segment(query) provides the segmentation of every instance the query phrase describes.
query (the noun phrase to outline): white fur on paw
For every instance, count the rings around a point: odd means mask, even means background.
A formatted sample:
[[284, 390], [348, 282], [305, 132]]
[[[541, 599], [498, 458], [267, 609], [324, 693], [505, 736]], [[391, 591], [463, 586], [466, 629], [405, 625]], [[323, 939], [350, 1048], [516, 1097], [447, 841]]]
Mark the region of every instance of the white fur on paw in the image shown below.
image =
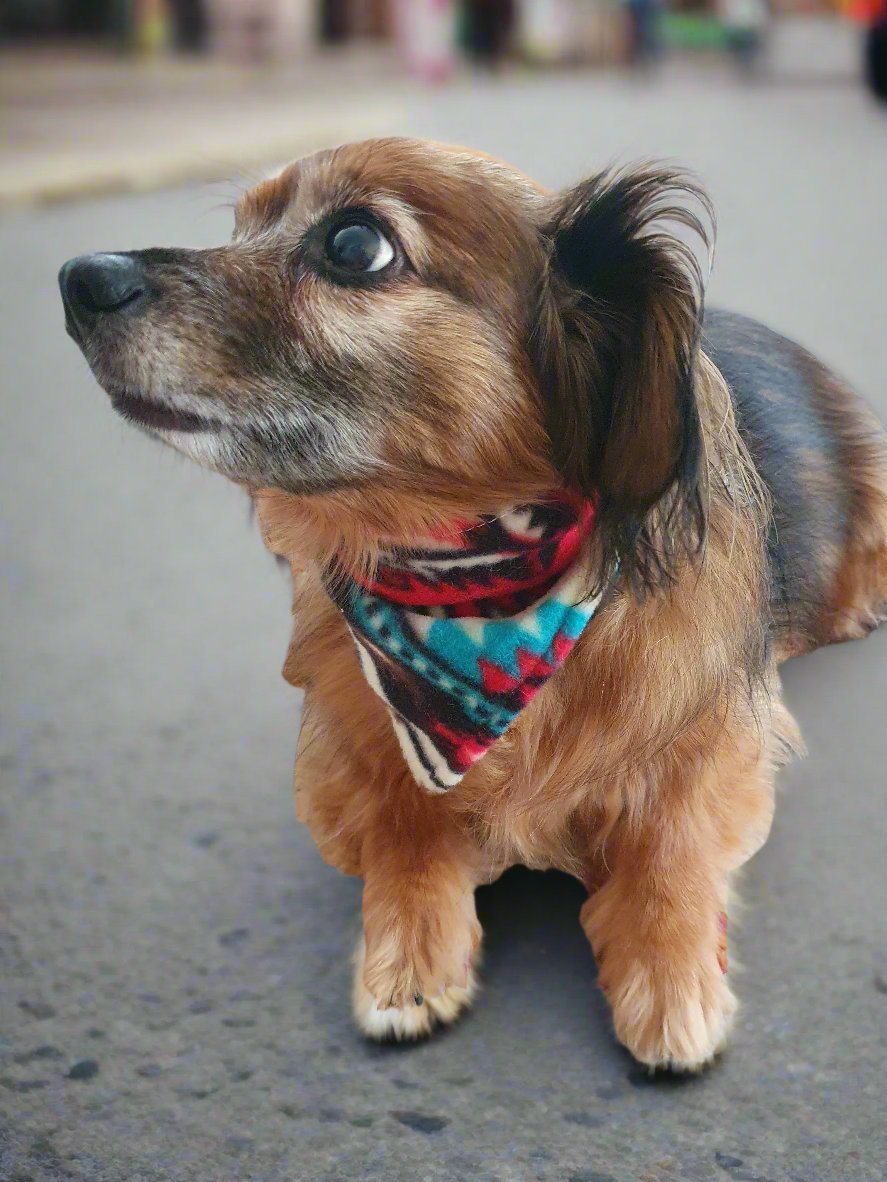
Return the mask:
[[723, 975], [716, 971], [700, 973], [693, 987], [679, 986], [674, 982], [656, 983], [651, 972], [639, 966], [612, 1001], [616, 1035], [638, 1061], [652, 1068], [668, 1068], [675, 1071], [698, 1071], [711, 1061], [726, 1044], [735, 1015], [737, 1002]]
[[354, 1018], [360, 1030], [369, 1038], [379, 1041], [392, 1040], [411, 1041], [426, 1037], [438, 1025], [450, 1025], [473, 1001], [478, 991], [477, 979], [472, 968], [469, 972], [467, 986], [449, 985], [439, 996], [423, 998], [421, 1005], [411, 1003], [403, 1007], [380, 1008], [363, 981], [363, 963], [364, 951], [362, 941], [356, 958], [352, 1002]]

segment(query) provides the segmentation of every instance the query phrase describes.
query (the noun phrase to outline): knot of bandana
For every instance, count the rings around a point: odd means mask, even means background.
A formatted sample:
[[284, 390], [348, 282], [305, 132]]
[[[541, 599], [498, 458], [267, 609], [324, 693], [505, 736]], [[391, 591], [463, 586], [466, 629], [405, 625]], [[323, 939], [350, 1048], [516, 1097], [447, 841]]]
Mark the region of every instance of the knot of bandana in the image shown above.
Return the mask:
[[601, 596], [586, 597], [581, 559], [583, 545], [594, 525], [594, 504], [563, 496], [471, 522], [458, 522], [409, 548], [385, 552], [370, 579], [338, 569], [329, 572], [326, 588], [350, 626], [367, 681], [388, 707], [397, 736], [414, 779], [425, 788], [438, 793], [455, 786], [504, 731], [564, 661], [598, 607]]

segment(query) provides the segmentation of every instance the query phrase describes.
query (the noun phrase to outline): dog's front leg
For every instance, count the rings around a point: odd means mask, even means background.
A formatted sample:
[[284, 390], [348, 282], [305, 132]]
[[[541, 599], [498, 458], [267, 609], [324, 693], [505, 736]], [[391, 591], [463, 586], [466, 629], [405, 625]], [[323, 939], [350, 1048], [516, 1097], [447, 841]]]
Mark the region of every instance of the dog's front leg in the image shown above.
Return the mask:
[[410, 1039], [426, 1035], [436, 1023], [451, 1023], [472, 1000], [476, 988], [474, 966], [482, 934], [475, 912], [474, 889], [478, 882], [479, 853], [473, 844], [451, 821], [447, 800], [428, 796], [407, 777], [400, 786], [379, 792], [380, 807], [371, 809], [362, 841], [361, 862], [364, 881], [363, 906], [364, 933], [358, 951], [353, 995], [355, 1019], [369, 1037]]
[[599, 983], [611, 1004], [616, 1035], [641, 1063], [683, 1070], [699, 1069], [717, 1053], [728, 1035], [737, 1003], [727, 981], [727, 910], [730, 873], [761, 845], [769, 829], [773, 805], [773, 761], [763, 753], [744, 758], [735, 745], [728, 753], [675, 766], [626, 810], [608, 839], [605, 852], [610, 875], [583, 906], [581, 919], [598, 961]]

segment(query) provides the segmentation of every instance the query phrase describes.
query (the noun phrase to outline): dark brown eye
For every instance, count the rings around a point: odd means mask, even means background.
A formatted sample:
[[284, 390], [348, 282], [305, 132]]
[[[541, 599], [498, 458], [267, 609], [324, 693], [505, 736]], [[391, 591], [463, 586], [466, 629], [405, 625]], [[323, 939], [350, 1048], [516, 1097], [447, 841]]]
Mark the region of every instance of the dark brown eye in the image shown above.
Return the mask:
[[330, 232], [326, 245], [327, 259], [336, 267], [354, 274], [376, 272], [385, 268], [395, 257], [394, 247], [372, 223], [356, 221], [339, 227]]

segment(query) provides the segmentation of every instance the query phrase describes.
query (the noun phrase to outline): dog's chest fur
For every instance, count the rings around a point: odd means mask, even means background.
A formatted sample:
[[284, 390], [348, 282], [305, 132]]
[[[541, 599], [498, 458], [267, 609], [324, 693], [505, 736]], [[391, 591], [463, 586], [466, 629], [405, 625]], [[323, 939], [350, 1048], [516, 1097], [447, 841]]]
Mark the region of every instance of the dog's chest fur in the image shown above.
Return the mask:
[[[711, 697], [719, 692], [719, 670], [732, 667], [750, 624], [740, 605], [749, 603], [748, 589], [739, 588], [718, 606], [717, 583], [741, 582], [741, 568], [722, 563], [714, 553], [688, 604], [679, 591], [669, 600], [639, 604], [618, 589], [608, 599], [560, 671], [454, 791], [422, 801], [419, 814], [430, 825], [455, 818], [481, 850], [485, 863], [478, 876], [493, 878], [511, 863], [570, 871], [587, 880], [598, 874], [596, 850], [628, 801], [639, 808], [645, 783], [658, 791], [687, 747], [713, 748], [717, 738], [709, 734]], [[306, 691], [295, 776], [298, 810], [326, 859], [348, 873], [361, 873], [360, 825], [366, 807], [391, 811], [392, 840], [410, 840], [411, 835], [397, 833], [397, 799], [422, 793], [407, 769], [385, 708], [366, 683], [345, 621], [328, 598], [315, 569], [294, 575], [294, 632], [284, 666], [285, 679]], [[726, 702], [721, 711], [753, 709], [753, 702]], [[717, 630], [707, 628], [706, 610], [720, 612]], [[735, 612], [734, 628], [723, 628], [723, 612]], [[691, 667], [683, 657], [689, 645], [699, 656]], [[683, 735], [679, 752], [675, 750], [674, 735]]]

